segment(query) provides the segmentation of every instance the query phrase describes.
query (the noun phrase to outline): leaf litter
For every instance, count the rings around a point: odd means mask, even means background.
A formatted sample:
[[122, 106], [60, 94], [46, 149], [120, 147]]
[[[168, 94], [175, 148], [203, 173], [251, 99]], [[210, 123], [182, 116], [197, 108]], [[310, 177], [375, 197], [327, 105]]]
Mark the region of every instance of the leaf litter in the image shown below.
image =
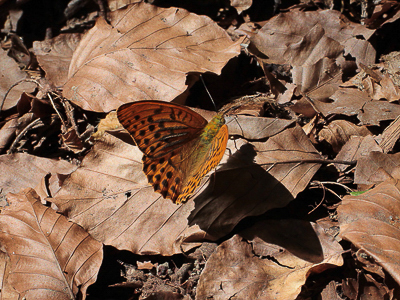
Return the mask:
[[[398, 123], [400, 92], [398, 42], [391, 38], [396, 32], [400, 6], [392, 1], [385, 0], [374, 4], [360, 4], [358, 11], [345, 6], [337, 10], [322, 3], [316, 8], [312, 3], [292, 6], [261, 4], [256, 1], [232, 1], [219, 7], [190, 4], [167, 8], [147, 3], [128, 1], [109, 1], [108, 6], [71, 3], [63, 9], [66, 22], [50, 25], [59, 31], [42, 28], [41, 38], [16, 29], [27, 21], [28, 16], [20, 13], [32, 8], [28, 2], [12, 9], [1, 2], [8, 20], [2, 28], [0, 138], [1, 163], [0, 264], [2, 298], [57, 299], [105, 299], [111, 295], [119, 299], [295, 299], [310, 298], [331, 299], [399, 299], [398, 215], [399, 145]], [[225, 115], [230, 137], [225, 154], [219, 166], [204, 178], [200, 187], [186, 204], [178, 206], [153, 191], [142, 171], [141, 153], [122, 129], [111, 111], [128, 102], [149, 99], [185, 103], [195, 108], [211, 108], [209, 99], [198, 79], [200, 74]], [[195, 110], [209, 120], [213, 114], [204, 110]], [[36, 15], [52, 8], [35, 8]], [[82, 18], [72, 17], [76, 10]]]

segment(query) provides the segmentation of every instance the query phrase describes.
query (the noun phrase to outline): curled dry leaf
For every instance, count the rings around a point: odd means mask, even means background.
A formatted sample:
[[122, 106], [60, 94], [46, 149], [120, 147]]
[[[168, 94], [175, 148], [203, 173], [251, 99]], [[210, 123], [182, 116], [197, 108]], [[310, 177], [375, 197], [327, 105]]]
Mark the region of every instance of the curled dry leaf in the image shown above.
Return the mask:
[[234, 297], [238, 299], [295, 299], [299, 293], [308, 276], [313, 273], [319, 273], [335, 265], [340, 266], [344, 263], [341, 256], [342, 248], [333, 238], [325, 234], [323, 229], [317, 225], [303, 221], [290, 219], [281, 221], [272, 220], [259, 222], [253, 227], [221, 244], [208, 260], [205, 268], [201, 275], [197, 292], [196, 299], [230, 299]]
[[376, 151], [372, 151], [365, 156], [359, 159], [357, 165], [354, 179], [354, 183], [359, 184], [377, 184], [392, 178], [400, 179], [400, 153], [392, 154], [387, 154], [380, 152]]
[[213, 72], [218, 74], [229, 59], [240, 54], [240, 41], [232, 42], [227, 33], [208, 17], [195, 15], [183, 9], [177, 8], [170, 8], [166, 9], [142, 2], [111, 13], [111, 26], [101, 17], [97, 22], [95, 26], [84, 36], [74, 54], [71, 63], [69, 71], [69, 79], [64, 87], [64, 96], [70, 99], [76, 104], [87, 110], [102, 111], [109, 111], [116, 108], [122, 104], [140, 99], [161, 99], [169, 102], [186, 90], [186, 74], [190, 72]]
[[[142, 154], [138, 148], [108, 134], [104, 134], [101, 139], [97, 140], [92, 150], [84, 158], [80, 167], [65, 180], [63, 185], [55, 197], [48, 200], [56, 204], [60, 212], [68, 216], [70, 220], [80, 225], [96, 239], [120, 249], [128, 250], [138, 254], [153, 254], [170, 255], [181, 253], [182, 247], [189, 249], [195, 246], [206, 235], [195, 226], [188, 229], [187, 218], [193, 206], [193, 202], [178, 206], [154, 192], [142, 170]], [[132, 142], [131, 138], [126, 134], [127, 141]]]
[[400, 185], [399, 180], [388, 180], [378, 185], [377, 187], [358, 196], [345, 196], [342, 203], [338, 208], [338, 218], [340, 226], [340, 235], [345, 239], [351, 242], [358, 248], [362, 249], [369, 255], [390, 274], [397, 283], [400, 284], [400, 222], [399, 218], [400, 212]]
[[[249, 144], [242, 140], [228, 141], [227, 149], [232, 153], [222, 166], [211, 178], [211, 184], [198, 191], [194, 200], [195, 206], [189, 217], [189, 224], [196, 224], [203, 230], [213, 237], [218, 238], [225, 236], [245, 217], [260, 215], [271, 209], [285, 206], [296, 197], [298, 193], [304, 190], [320, 166], [317, 162], [299, 163], [303, 160], [321, 158], [301, 128], [295, 127], [284, 131], [272, 137], [265, 143], [257, 143]], [[280, 164], [278, 163], [296, 159], [300, 161]]]
[[56, 86], [61, 87], [64, 85], [68, 78], [68, 71], [72, 56], [74, 51], [77, 47], [81, 38], [82, 34], [76, 33], [71, 34], [61, 34], [56, 37], [55, 38], [43, 41], [33, 41], [33, 50], [41, 67], [46, 73], [46, 78]]
[[0, 49], [0, 110], [6, 110], [14, 107], [17, 103], [22, 93], [25, 92], [29, 93], [33, 91], [36, 87], [35, 83], [31, 82], [20, 82], [17, 86], [13, 87], [7, 96], [3, 104], [4, 97], [10, 88], [15, 84], [23, 80], [28, 78], [28, 74], [19, 69], [18, 65], [12, 58], [7, 55], [7, 52], [2, 49]]
[[364, 126], [358, 126], [348, 121], [344, 120], [335, 120], [323, 127], [319, 133], [320, 139], [324, 140], [330, 144], [335, 152], [338, 153], [344, 144], [349, 141], [352, 136], [363, 136], [372, 135], [368, 128]]
[[11, 259], [11, 269], [8, 280], [15, 290], [20, 294], [20, 298], [33, 299], [74, 299], [79, 292], [85, 299], [87, 287], [96, 281], [97, 275], [103, 257], [102, 244], [89, 236], [81, 227], [68, 221], [65, 217], [58, 214], [50, 208], [42, 205], [39, 197], [33, 189], [27, 189], [18, 194], [8, 194], [10, 205], [3, 209], [0, 215], [0, 224], [2, 229], [0, 233], [0, 242], [2, 247]]

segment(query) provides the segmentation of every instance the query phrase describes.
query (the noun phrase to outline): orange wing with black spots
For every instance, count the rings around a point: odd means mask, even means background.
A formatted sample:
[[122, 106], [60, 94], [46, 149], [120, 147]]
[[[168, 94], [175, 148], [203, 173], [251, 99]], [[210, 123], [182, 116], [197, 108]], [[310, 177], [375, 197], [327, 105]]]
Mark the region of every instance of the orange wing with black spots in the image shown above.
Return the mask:
[[203, 177], [214, 168], [218, 165], [224, 155], [228, 138], [228, 129], [226, 125], [223, 125], [219, 130], [216, 136], [212, 138], [209, 150], [204, 158], [204, 163], [200, 163], [199, 169], [194, 172], [193, 176], [188, 177], [180, 194], [176, 201], [177, 204], [182, 203], [187, 201], [187, 200], [199, 185]]
[[144, 153], [143, 160], [143, 170], [155, 191], [160, 193], [164, 198], [168, 198], [177, 203], [186, 201], [199, 184], [201, 179], [213, 168], [219, 163], [226, 148], [227, 134], [226, 125], [213, 126], [213, 133], [207, 135], [207, 139], [201, 140], [209, 125], [203, 117], [186, 107], [181, 105], [159, 101], [140, 101], [122, 105], [117, 111], [118, 120], [130, 134], [139, 148]]

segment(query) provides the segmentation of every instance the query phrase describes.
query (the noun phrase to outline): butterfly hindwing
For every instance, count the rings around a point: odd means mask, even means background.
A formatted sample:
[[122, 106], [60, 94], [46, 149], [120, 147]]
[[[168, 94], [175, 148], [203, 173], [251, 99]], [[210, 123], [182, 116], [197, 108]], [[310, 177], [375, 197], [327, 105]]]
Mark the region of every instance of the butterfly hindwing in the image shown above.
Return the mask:
[[205, 159], [209, 163], [201, 165], [199, 170], [192, 176], [188, 176], [187, 182], [184, 182], [184, 187], [176, 201], [177, 204], [181, 203], [186, 201], [199, 185], [203, 177], [214, 168], [218, 165], [224, 155], [228, 138], [228, 129], [226, 125], [223, 125], [219, 130], [217, 135], [213, 139], [211, 143]]

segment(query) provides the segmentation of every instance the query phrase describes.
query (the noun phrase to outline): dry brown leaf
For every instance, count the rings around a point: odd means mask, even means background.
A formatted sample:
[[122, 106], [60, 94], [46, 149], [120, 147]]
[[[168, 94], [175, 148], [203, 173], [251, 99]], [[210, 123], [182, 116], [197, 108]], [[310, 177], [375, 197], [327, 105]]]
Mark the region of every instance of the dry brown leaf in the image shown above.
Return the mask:
[[195, 207], [189, 217], [189, 224], [196, 224], [214, 238], [219, 238], [228, 234], [244, 217], [260, 215], [271, 209], [285, 206], [296, 197], [298, 193], [304, 190], [315, 173], [321, 165], [317, 163], [292, 163], [274, 164], [293, 160], [319, 159], [321, 158], [300, 127], [295, 127], [284, 131], [272, 137], [265, 143], [257, 143], [249, 144], [245, 141], [236, 140], [228, 142], [227, 148], [232, 154], [217, 172], [212, 175], [210, 184], [199, 191], [194, 201]]
[[266, 61], [268, 63], [283, 64], [288, 63], [295, 66], [312, 65], [325, 57], [330, 58], [337, 58], [343, 49], [340, 43], [327, 36], [324, 29], [321, 25], [310, 20], [310, 13], [292, 12], [293, 13], [281, 14], [271, 19], [256, 35], [251, 38], [252, 43], [249, 49], [252, 50], [252, 46], [262, 53], [267, 56]]
[[11, 285], [8, 281], [8, 278], [10, 273], [11, 263], [10, 259], [7, 254], [1, 251], [0, 252], [0, 298], [2, 299], [13, 300], [19, 300], [19, 295]]
[[[170, 255], [181, 253], [182, 247], [192, 248], [206, 235], [195, 226], [188, 229], [187, 218], [193, 206], [192, 201], [180, 206], [173, 204], [170, 200], [162, 198], [160, 194], [153, 191], [142, 170], [142, 154], [136, 147], [106, 133], [101, 139], [97, 141], [89, 154], [85, 156], [80, 167], [65, 180], [64, 184], [55, 197], [48, 200], [56, 204], [60, 212], [68, 216], [71, 221], [80, 225], [95, 238], [109, 245], [141, 254], [155, 254]], [[127, 136], [128, 140], [132, 143], [131, 137]], [[187, 239], [188, 246], [184, 245]]]
[[239, 54], [241, 39], [233, 43], [227, 33], [208, 17], [195, 15], [181, 8], [170, 8], [166, 9], [142, 2], [111, 13], [111, 26], [101, 17], [93, 28], [85, 35], [74, 53], [69, 70], [69, 79], [64, 88], [64, 96], [70, 99], [76, 104], [87, 110], [102, 111], [109, 111], [116, 108], [122, 104], [140, 99], [158, 99], [166, 101], [171, 101], [186, 90], [186, 74], [190, 72], [213, 72], [218, 74], [229, 59]]
[[5, 153], [5, 151], [15, 138], [18, 125], [18, 118], [15, 118], [8, 121], [1, 127], [0, 132], [0, 153]]
[[356, 32], [359, 30], [370, 30], [360, 24], [353, 23], [354, 27], [353, 36], [342, 43], [345, 49], [344, 55], [350, 55], [355, 58], [358, 66], [362, 65], [360, 64], [369, 65], [375, 63], [376, 51], [374, 47], [367, 39], [372, 35], [374, 31], [367, 32], [363, 31], [366, 36], [365, 39], [363, 37], [359, 38], [360, 35]]
[[372, 28], [378, 28], [387, 23], [393, 22], [400, 18], [400, 5], [398, 1], [394, 0], [390, 0], [386, 1], [382, 1], [374, 5], [374, 10], [372, 14], [369, 18], [365, 20], [365, 24]]
[[387, 154], [376, 151], [371, 151], [368, 156], [363, 157], [359, 159], [357, 164], [354, 179], [354, 184], [375, 184], [380, 183], [388, 179], [393, 178], [400, 179], [400, 153], [392, 154]]
[[[289, 63], [292, 65], [312, 65], [324, 57], [333, 58], [337, 58], [343, 49], [354, 57], [356, 57], [356, 61], [365, 63], [375, 59], [375, 53], [367, 52], [368, 56], [362, 51], [356, 43], [360, 43], [356, 35], [360, 35], [365, 38], [365, 42], [369, 44], [366, 40], [373, 34], [374, 30], [369, 30], [364, 26], [348, 21], [337, 11], [333, 10], [305, 11], [293, 11], [279, 15], [271, 19], [251, 40], [254, 47], [265, 55], [268, 62], [279, 64]], [[364, 44], [361, 48], [365, 49]]]
[[252, 0], [230, 0], [230, 2], [231, 6], [235, 8], [237, 10], [238, 14], [240, 14], [245, 10], [246, 10], [250, 8], [252, 4]]
[[390, 274], [397, 283], [400, 284], [400, 224], [399, 220], [400, 210], [400, 185], [398, 180], [388, 180], [378, 185], [377, 187], [358, 196], [345, 196], [342, 203], [338, 208], [338, 218], [340, 226], [340, 235], [345, 239], [353, 243], [356, 247], [364, 250], [369, 255]]
[[366, 91], [370, 97], [375, 100], [385, 99], [392, 102], [400, 99], [400, 93], [399, 82], [397, 82], [397, 77], [396, 73], [391, 72], [384, 66], [390, 66], [382, 63], [370, 66], [360, 65], [362, 70], [342, 86], [347, 87], [351, 87], [355, 86], [362, 91]]
[[[284, 185], [294, 198], [299, 193], [304, 190], [312, 178], [319, 168], [321, 164], [314, 162], [307, 162], [307, 160], [322, 159], [322, 158], [302, 129], [298, 125], [294, 128], [288, 129], [272, 137], [265, 143], [259, 145], [255, 143], [258, 153], [256, 157], [256, 163], [267, 166], [268, 173]], [[295, 161], [293, 160], [306, 161], [303, 163], [296, 162], [290, 163], [277, 163], [282, 162]]]
[[81, 139], [78, 135], [77, 131], [73, 128], [68, 128], [65, 132], [61, 134], [62, 139], [63, 143], [63, 147], [72, 152], [76, 154], [80, 153], [84, 150], [84, 146]]
[[[336, 157], [337, 160], [348, 161], [357, 161], [363, 158], [368, 157], [371, 151], [383, 151], [378, 145], [372, 135], [368, 135], [366, 136], [352, 136], [346, 143], [342, 148]], [[349, 167], [348, 165], [339, 164], [335, 164], [335, 166], [339, 171], [343, 171]]]
[[61, 87], [64, 85], [68, 78], [68, 71], [72, 56], [74, 51], [77, 47], [81, 38], [82, 34], [76, 33], [71, 34], [61, 34], [52, 39], [41, 41], [33, 41], [33, 50], [41, 67], [46, 73], [46, 78], [56, 86]]
[[371, 132], [364, 126], [358, 126], [348, 121], [344, 120], [335, 120], [323, 127], [319, 133], [320, 139], [324, 140], [330, 144], [334, 152], [338, 153], [344, 144], [349, 141], [352, 136], [364, 136], [371, 135]]
[[342, 248], [332, 237], [326, 235], [320, 226], [303, 221], [290, 219], [281, 221], [273, 220], [263, 221], [242, 233], [221, 244], [208, 260], [205, 268], [201, 275], [197, 291], [196, 299], [239, 299], [282, 299], [287, 300], [296, 298], [307, 278], [310, 274], [321, 272], [335, 265], [340, 266], [344, 263], [341, 256]]
[[380, 101], [372, 100], [365, 91], [361, 91], [355, 88], [339, 88], [331, 97], [330, 95], [331, 102], [327, 103], [319, 101], [314, 102], [315, 107], [325, 116], [332, 114], [342, 114], [350, 116], [356, 115], [363, 125], [379, 125], [379, 121], [395, 119], [400, 113], [400, 105], [388, 102], [389, 101]]
[[342, 300], [342, 299], [338, 294], [338, 287], [341, 285], [339, 284], [333, 280], [322, 290], [321, 295], [321, 300]]
[[120, 9], [131, 4], [137, 3], [141, 1], [135, 0], [108, 0], [108, 6], [110, 11], [114, 11], [118, 9]]
[[[386, 55], [381, 55], [383, 56], [379, 59], [383, 62], [382, 63], [377, 65], [382, 65], [385, 73], [389, 74], [390, 77], [395, 85], [399, 87], [400, 85], [400, 75], [398, 71], [400, 66], [400, 52], [398, 51], [393, 51]], [[399, 17], [400, 15], [400, 10], [399, 11]], [[400, 5], [399, 8], [400, 9]]]
[[27, 189], [18, 194], [7, 194], [10, 205], [2, 209], [0, 216], [1, 231], [0, 236], [1, 245], [11, 259], [11, 271], [7, 280], [20, 295], [20, 298], [29, 299], [74, 299], [79, 292], [84, 300], [88, 286], [96, 281], [97, 275], [103, 256], [102, 244], [92, 238], [78, 225], [68, 222], [66, 218], [58, 214], [50, 208], [42, 205], [39, 197], [33, 189]]
[[28, 74], [19, 69], [18, 65], [12, 58], [7, 55], [7, 52], [2, 49], [0, 49], [0, 110], [6, 110], [14, 107], [17, 103], [22, 93], [25, 92], [29, 93], [34, 91], [36, 84], [32, 82], [20, 82], [17, 86], [13, 87], [7, 96], [3, 104], [3, 100], [5, 95], [10, 88], [15, 84], [23, 80], [28, 78]]
[[378, 126], [381, 121], [389, 120], [393, 120], [397, 118], [400, 114], [400, 105], [395, 103], [391, 103], [387, 101], [377, 101], [373, 100], [365, 103], [365, 104], [362, 108], [357, 117], [361, 122], [361, 124], [368, 125], [376, 125]]
[[333, 59], [324, 58], [312, 65], [298, 66], [294, 66], [292, 71], [293, 77], [293, 83], [297, 85], [298, 91], [303, 95], [309, 96], [314, 101], [326, 101], [339, 87], [342, 82], [341, 75], [342, 77], [342, 72]]
[[289, 126], [294, 123], [294, 120], [290, 120], [274, 118], [267, 118], [247, 116], [242, 115], [240, 116], [225, 116], [226, 123], [229, 129], [229, 135], [237, 135], [250, 140], [264, 139], [268, 137], [272, 136], [282, 131]]
[[116, 111], [112, 111], [103, 119], [100, 120], [100, 122], [97, 127], [97, 131], [91, 136], [95, 139], [98, 139], [102, 137], [105, 133], [107, 131], [111, 131], [119, 129], [123, 129], [122, 125], [119, 122], [117, 116]]
[[400, 116], [399, 116], [393, 121], [392, 121], [390, 125], [386, 127], [382, 134], [381, 138], [380, 136], [379, 144], [385, 154], [391, 151], [392, 151], [394, 146], [399, 139], [400, 137]]
[[46, 174], [50, 173], [69, 174], [78, 167], [66, 161], [60, 160], [56, 160], [30, 155], [26, 153], [16, 153], [14, 154], [4, 155], [0, 156], [0, 168], [2, 171], [2, 175], [0, 178], [0, 185], [2, 188], [0, 194], [6, 195], [8, 192], [16, 193], [22, 189], [28, 187], [35, 188]]
[[382, 98], [386, 99], [391, 102], [394, 101], [400, 100], [400, 87], [396, 85], [395, 84], [388, 74], [383, 74], [383, 78], [380, 82], [382, 95], [381, 96], [380, 94], [378, 99], [374, 98], [374, 100], [378, 100]]

